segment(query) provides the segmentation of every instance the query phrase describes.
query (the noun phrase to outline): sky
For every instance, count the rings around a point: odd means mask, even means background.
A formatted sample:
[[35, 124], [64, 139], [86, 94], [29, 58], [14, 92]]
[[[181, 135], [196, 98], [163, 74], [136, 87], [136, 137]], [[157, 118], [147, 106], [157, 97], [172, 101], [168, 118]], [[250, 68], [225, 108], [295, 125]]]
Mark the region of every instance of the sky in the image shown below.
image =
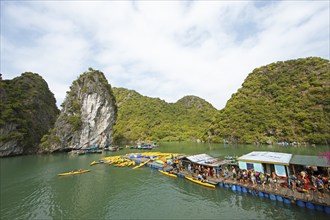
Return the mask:
[[1, 60], [0, 69], [3, 79], [11, 79], [20, 75], [24, 72], [35, 72], [42, 76], [47, 82], [57, 101], [58, 107], [62, 103], [72, 82], [90, 67], [103, 72], [112, 87], [122, 87], [135, 90], [143, 95], [162, 99], [168, 102], [174, 102], [187, 95], [194, 95], [204, 99], [218, 109], [222, 109], [233, 93], [237, 92], [248, 75], [254, 69], [274, 62], [314, 56], [330, 59], [330, 4], [328, 0], [322, 1], [5, 1], [1, 0]]

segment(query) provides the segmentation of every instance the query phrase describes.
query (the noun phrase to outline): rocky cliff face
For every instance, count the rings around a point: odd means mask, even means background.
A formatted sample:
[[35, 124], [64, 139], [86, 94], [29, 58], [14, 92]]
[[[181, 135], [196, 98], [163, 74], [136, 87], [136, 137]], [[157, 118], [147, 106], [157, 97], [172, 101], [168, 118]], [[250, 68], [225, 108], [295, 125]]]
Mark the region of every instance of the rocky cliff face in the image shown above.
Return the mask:
[[77, 80], [73, 82], [62, 106], [61, 112], [50, 134], [44, 136], [40, 148], [40, 152], [48, 152], [61, 151], [67, 149], [74, 149], [96, 145], [102, 148], [111, 144], [112, 140], [113, 126], [116, 120], [117, 114], [117, 110], [115, 98], [112, 93], [111, 87], [108, 83], [103, 73], [90, 68], [89, 71], [81, 75]]
[[59, 112], [56, 106], [56, 101], [47, 84], [43, 78], [37, 74], [28, 72], [23, 74], [19, 77], [17, 77], [12, 80], [0, 80], [0, 113], [0, 157], [34, 153], [38, 150], [38, 146], [41, 138], [53, 126]]

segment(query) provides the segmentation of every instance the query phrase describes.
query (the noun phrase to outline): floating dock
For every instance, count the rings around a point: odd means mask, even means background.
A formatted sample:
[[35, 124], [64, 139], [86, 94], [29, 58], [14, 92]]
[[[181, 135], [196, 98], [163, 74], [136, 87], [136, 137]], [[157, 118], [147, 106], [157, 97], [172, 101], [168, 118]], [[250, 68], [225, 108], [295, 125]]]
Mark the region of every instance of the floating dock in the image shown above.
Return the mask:
[[[271, 199], [272, 200], [287, 204], [294, 204], [300, 207], [304, 207], [312, 210], [323, 211], [330, 214], [330, 193], [326, 190], [322, 194], [316, 190], [315, 191], [311, 190], [305, 192], [301, 192], [285, 187], [280, 186], [276, 189], [274, 183], [268, 183], [264, 185], [258, 184], [246, 183], [238, 181], [230, 176], [222, 177], [207, 177], [207, 180], [219, 188], [223, 187], [234, 192], [251, 194], [253, 196], [257, 196]], [[153, 169], [167, 171], [173, 170], [171, 172], [179, 177], [186, 178], [184, 177], [196, 178], [197, 174], [188, 171], [184, 169], [179, 170], [175, 169], [170, 165], [162, 164], [158, 162], [153, 160], [156, 157], [148, 156], [149, 157], [141, 156], [134, 156], [126, 155], [121, 158], [125, 158], [135, 162], [137, 164], [147, 163], [143, 165]]]
[[[270, 183], [266, 184], [263, 188], [260, 184], [253, 185], [249, 183], [242, 183], [236, 180], [231, 177], [221, 177], [217, 178], [213, 177], [207, 177], [207, 179], [213, 182], [216, 182], [219, 187], [231, 188], [230, 189], [235, 192], [249, 193], [255, 196], [270, 198], [271, 200], [275, 200], [289, 204], [295, 203], [297, 205], [301, 207], [305, 207], [309, 209], [315, 209], [320, 211], [322, 210], [330, 214], [330, 194], [327, 192], [322, 193], [320, 197], [320, 192], [314, 191], [309, 191], [304, 193], [284, 187], [279, 186], [276, 191], [274, 184]], [[181, 177], [187, 176], [189, 177], [196, 176], [196, 174], [189, 173], [185, 170], [178, 172], [172, 172]]]

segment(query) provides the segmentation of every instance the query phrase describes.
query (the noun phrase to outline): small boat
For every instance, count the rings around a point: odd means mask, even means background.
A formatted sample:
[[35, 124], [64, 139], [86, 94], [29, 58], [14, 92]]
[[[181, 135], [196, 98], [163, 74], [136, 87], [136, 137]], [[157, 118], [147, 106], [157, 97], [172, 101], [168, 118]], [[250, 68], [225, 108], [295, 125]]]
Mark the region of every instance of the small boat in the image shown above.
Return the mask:
[[119, 148], [111, 146], [104, 148], [104, 151], [110, 151], [114, 152], [119, 150]]
[[230, 156], [229, 155], [225, 156], [225, 159], [228, 160], [236, 160], [237, 158], [237, 156]]
[[155, 164], [156, 163], [163, 165], [164, 165], [164, 161], [157, 159], [159, 160], [155, 160]]
[[132, 168], [132, 169], [136, 169], [143, 166], [149, 162], [150, 160], [149, 158], [148, 160]]
[[158, 170], [159, 172], [165, 175], [172, 177], [177, 178], [177, 175], [169, 173], [170, 172], [166, 172], [162, 170]]
[[90, 163], [90, 167], [91, 166], [101, 163], [100, 162], [94, 161]]
[[148, 144], [138, 144], [138, 145], [137, 149], [148, 150], [152, 150], [153, 146], [152, 148], [152, 145]]
[[81, 155], [87, 154], [86, 153], [86, 152], [81, 150], [82, 151], [80, 151], [76, 154]]
[[231, 165], [237, 165], [237, 156], [225, 156], [225, 160]]
[[205, 186], [213, 188], [215, 188], [215, 185], [210, 184], [205, 182], [203, 182], [199, 180], [194, 179], [190, 177], [185, 176], [185, 178], [195, 183]]
[[90, 170], [80, 170], [78, 171], [74, 171], [62, 173], [58, 174], [58, 176], [64, 176], [71, 175], [82, 174], [88, 172], [90, 172]]
[[101, 155], [102, 151], [103, 150], [88, 150], [87, 149], [86, 154], [89, 154], [100, 153]]

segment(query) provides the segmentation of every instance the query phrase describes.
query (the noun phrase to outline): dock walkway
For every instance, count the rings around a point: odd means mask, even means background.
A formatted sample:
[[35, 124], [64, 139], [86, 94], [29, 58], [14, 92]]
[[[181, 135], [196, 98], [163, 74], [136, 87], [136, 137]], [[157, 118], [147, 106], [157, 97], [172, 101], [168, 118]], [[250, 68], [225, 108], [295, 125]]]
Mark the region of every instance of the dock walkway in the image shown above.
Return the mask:
[[[261, 192], [267, 194], [271, 194], [275, 196], [280, 196], [284, 198], [288, 199], [293, 202], [296, 201], [302, 201], [308, 203], [312, 203], [325, 206], [330, 206], [330, 193], [326, 189], [324, 193], [320, 193], [316, 190], [310, 190], [304, 193], [284, 187], [278, 186], [276, 190], [274, 183], [268, 183], [264, 185], [264, 187], [260, 184], [253, 185], [252, 183], [243, 183], [236, 180], [230, 176], [226, 177], [212, 177], [208, 176], [207, 179], [213, 182], [217, 182], [217, 185], [222, 186], [233, 189], [234, 192], [236, 187], [232, 188], [233, 185], [241, 187], [246, 189], [246, 192], [250, 192], [254, 191], [256, 195], [263, 195], [258, 193]], [[179, 176], [184, 176], [195, 177], [198, 176], [194, 173], [190, 173], [186, 170], [182, 170], [175, 174]]]

